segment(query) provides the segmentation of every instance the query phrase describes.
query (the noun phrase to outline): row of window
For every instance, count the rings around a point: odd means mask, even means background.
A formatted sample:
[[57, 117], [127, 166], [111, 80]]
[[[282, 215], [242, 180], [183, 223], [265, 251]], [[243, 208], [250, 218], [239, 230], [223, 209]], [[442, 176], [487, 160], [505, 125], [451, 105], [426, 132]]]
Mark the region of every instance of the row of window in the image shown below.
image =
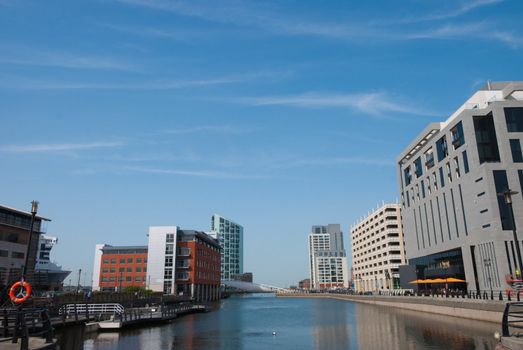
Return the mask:
[[[139, 267], [139, 266], [134, 269], [132, 267], [128, 267], [124, 268], [125, 267], [120, 267], [118, 270], [118, 272], [125, 272], [129, 273], [136, 272], [147, 272], [147, 267]], [[104, 273], [114, 273], [116, 272], [116, 268], [112, 267], [110, 268], [103, 268], [102, 271]]]
[[146, 277], [144, 276], [138, 276], [134, 277], [134, 279], [130, 276], [126, 276], [124, 280], [124, 278], [118, 278], [118, 279], [114, 277], [102, 277], [102, 282], [117, 282], [115, 281], [121, 282], [125, 281], [126, 282], [144, 282], [146, 281]]
[[[104, 264], [115, 264], [117, 263], [117, 259], [115, 258], [110, 258], [112, 259], [106, 258], [104, 258], [103, 261]], [[129, 264], [134, 262], [133, 258], [129, 258], [125, 259], [126, 258], [120, 258], [119, 261], [120, 264], [125, 264], [125, 263]], [[136, 258], [136, 263], [147, 263], [147, 258], [141, 259], [143, 258]]]
[[[25, 254], [24, 253], [12, 251], [11, 254], [11, 258], [19, 259], [23, 259], [25, 258]], [[0, 250], [0, 257], [8, 257], [9, 255], [9, 251], [7, 250]]]
[[367, 218], [367, 220], [361, 222], [353, 231], [356, 231], [361, 229], [365, 226], [372, 222], [382, 216], [383, 216], [385, 212], [388, 216], [397, 217], [397, 213], [396, 215], [397, 209], [394, 207], [387, 207], [383, 210], [385, 211], [379, 211], [381, 212], [375, 214], [373, 217]]

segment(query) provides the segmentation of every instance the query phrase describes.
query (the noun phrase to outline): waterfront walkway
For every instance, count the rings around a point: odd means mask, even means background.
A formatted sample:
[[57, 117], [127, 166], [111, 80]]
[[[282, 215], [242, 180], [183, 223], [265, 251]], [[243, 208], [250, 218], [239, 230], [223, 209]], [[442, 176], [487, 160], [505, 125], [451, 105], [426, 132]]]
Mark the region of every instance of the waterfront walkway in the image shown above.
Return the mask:
[[312, 298], [325, 298], [351, 301], [355, 302], [399, 308], [424, 313], [431, 313], [496, 323], [500, 323], [502, 318], [506, 302], [497, 300], [472, 299], [464, 298], [451, 298], [431, 296], [394, 296], [372, 295], [356, 295], [321, 293], [278, 293], [277, 297]]

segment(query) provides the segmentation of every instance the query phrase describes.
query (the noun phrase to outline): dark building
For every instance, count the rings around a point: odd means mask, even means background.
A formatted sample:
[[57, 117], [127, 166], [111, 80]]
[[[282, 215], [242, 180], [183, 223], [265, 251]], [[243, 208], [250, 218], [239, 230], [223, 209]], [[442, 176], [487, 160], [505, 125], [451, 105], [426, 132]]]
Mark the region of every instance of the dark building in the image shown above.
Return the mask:
[[25, 260], [26, 254], [28, 254], [28, 262], [26, 280], [30, 283], [34, 285], [35, 267], [40, 234], [45, 232], [45, 223], [52, 220], [40, 216], [36, 216], [33, 228], [33, 236], [31, 240], [31, 246], [28, 252], [29, 235], [31, 223], [31, 213], [6, 206], [0, 204], [0, 286], [9, 286], [16, 281], [20, 280]]

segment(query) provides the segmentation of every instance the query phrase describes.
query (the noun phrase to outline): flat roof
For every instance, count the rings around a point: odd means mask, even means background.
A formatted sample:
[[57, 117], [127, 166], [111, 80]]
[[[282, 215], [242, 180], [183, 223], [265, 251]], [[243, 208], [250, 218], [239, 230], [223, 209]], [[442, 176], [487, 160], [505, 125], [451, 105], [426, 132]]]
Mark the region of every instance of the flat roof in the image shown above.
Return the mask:
[[185, 236], [195, 236], [210, 244], [211, 244], [221, 249], [221, 247], [218, 240], [215, 239], [210, 236], [204, 232], [200, 231], [192, 230], [188, 230], [180, 229], [179, 231], [178, 229], [178, 234], [181, 234]]
[[[30, 212], [25, 211], [21, 210], [8, 206], [1, 204], [0, 205], [0, 209], [3, 209], [14, 212], [18, 214], [30, 217], [32, 216], [32, 213]], [[38, 215], [37, 215], [34, 217], [45, 221], [51, 221], [51, 219]]]
[[147, 251], [148, 250], [148, 246], [115, 246], [105, 245], [101, 250], [105, 252], [114, 251], [120, 251], [139, 250], [143, 250]]

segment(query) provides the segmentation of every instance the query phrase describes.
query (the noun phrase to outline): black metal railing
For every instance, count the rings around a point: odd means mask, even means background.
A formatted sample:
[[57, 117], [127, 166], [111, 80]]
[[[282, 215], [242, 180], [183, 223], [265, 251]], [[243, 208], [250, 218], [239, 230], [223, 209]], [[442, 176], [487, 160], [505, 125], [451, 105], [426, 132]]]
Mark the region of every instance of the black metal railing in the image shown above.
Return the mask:
[[506, 337], [515, 336], [523, 336], [523, 302], [511, 302], [506, 304], [502, 319], [502, 336]]
[[3, 308], [0, 312], [0, 316], [2, 320], [0, 328], [0, 333], [3, 338], [10, 339], [12, 343], [18, 343], [20, 340], [20, 349], [24, 350], [28, 349], [29, 343], [29, 337], [41, 337], [45, 338], [46, 343], [53, 343], [54, 331], [46, 308]]

